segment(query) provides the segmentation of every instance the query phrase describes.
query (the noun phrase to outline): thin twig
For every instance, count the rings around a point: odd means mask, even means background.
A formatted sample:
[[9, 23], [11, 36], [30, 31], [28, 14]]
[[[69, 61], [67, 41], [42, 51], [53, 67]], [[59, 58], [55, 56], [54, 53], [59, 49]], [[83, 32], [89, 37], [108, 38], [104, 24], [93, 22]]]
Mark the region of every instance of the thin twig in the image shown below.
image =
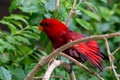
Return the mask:
[[73, 6], [72, 7], [70, 11], [66, 22], [66, 26], [68, 26], [69, 23], [72, 15], [74, 12], [74, 8], [76, 4], [76, 1], [78, 0], [74, 0]]
[[59, 8], [59, 2], [61, 1], [57, 0], [56, 0], [55, 9], [58, 10]]
[[60, 0], [56, 0], [55, 7], [54, 18], [58, 17], [57, 16], [57, 12], [58, 14], [59, 8]]
[[117, 80], [119, 80], [119, 76], [116, 71], [115, 69], [114, 62], [114, 57], [112, 53], [111, 54], [110, 50], [107, 38], [104, 38], [106, 47], [108, 54], [109, 59], [111, 67]]
[[[53, 75], [49, 77], [52, 78], [59, 78], [60, 80], [60, 78], [64, 80], [66, 80], [68, 79], [63, 76], [64, 75], [59, 75], [55, 76]], [[42, 76], [38, 77], [33, 77], [33, 80], [40, 80], [44, 77]]]
[[[107, 66], [109, 67], [105, 67], [105, 70], [112, 70], [111, 66]], [[115, 65], [114, 68], [117, 68]]]
[[119, 49], [120, 51], [120, 47], [119, 47], [114, 51], [112, 52], [113, 56]]
[[99, 35], [87, 37], [77, 40], [76, 40], [72, 42], [70, 42], [64, 45], [59, 48], [58, 48], [51, 53], [47, 56], [42, 58], [41, 59], [38, 64], [34, 67], [32, 71], [30, 72], [29, 73], [26, 77], [25, 80], [31, 80], [32, 78], [38, 71], [39, 70], [46, 64], [51, 60], [49, 59], [51, 59], [59, 55], [60, 53], [61, 52], [69, 48], [74, 45], [78, 44], [78, 43], [87, 41], [91, 40], [95, 40], [107, 38], [118, 36], [120, 36], [120, 32], [116, 33], [109, 34]]

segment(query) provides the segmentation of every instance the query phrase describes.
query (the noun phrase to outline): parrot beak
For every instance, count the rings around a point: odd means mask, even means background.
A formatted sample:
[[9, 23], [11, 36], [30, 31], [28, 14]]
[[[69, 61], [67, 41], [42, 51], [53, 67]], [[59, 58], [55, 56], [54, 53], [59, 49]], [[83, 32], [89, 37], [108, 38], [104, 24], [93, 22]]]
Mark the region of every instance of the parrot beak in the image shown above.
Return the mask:
[[43, 26], [38, 26], [38, 31], [43, 31]]

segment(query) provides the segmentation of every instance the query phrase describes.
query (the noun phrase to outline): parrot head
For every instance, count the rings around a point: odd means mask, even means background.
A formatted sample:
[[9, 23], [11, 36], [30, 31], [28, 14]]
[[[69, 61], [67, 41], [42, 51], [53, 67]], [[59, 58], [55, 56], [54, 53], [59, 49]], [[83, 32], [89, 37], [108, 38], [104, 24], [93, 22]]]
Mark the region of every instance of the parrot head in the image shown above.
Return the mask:
[[50, 18], [48, 19], [44, 19], [40, 22], [40, 26], [38, 28], [39, 31], [43, 31], [49, 36], [56, 37], [54, 36], [59, 35], [67, 31], [68, 29], [68, 27], [58, 20]]

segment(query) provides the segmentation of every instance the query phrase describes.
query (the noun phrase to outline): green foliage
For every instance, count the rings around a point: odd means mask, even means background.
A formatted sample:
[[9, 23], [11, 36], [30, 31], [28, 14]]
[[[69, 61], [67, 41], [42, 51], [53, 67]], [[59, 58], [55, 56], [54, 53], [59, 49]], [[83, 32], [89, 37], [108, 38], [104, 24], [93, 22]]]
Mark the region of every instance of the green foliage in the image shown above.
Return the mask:
[[[0, 80], [23, 80], [27, 74], [27, 73], [31, 71], [41, 57], [41, 56], [45, 56], [49, 54], [52, 50], [52, 46], [45, 33], [41, 32], [38, 32], [37, 27], [42, 19], [47, 18], [56, 18], [65, 23], [70, 10], [72, 6], [73, 2], [72, 0], [60, 0], [60, 4], [59, 9], [57, 12], [55, 9], [55, 0], [12, 0], [11, 4], [9, 8], [9, 12], [12, 14], [9, 16], [5, 16], [1, 21], [0, 19], [0, 24], [4, 24], [9, 31], [6, 31], [0, 30]], [[94, 35], [117, 32], [119, 31], [120, 33], [120, 9], [119, 11], [120, 4], [119, 0], [112, 1], [112, 0], [106, 1], [108, 0], [87, 0], [89, 1], [85, 2], [82, 0], [77, 0], [77, 3], [75, 7], [75, 15], [73, 15], [71, 19], [69, 24], [69, 28], [74, 31], [85, 34], [86, 35]], [[74, 69], [77, 79], [78, 80], [96, 80], [98, 79], [94, 76], [88, 73], [83, 69], [75, 65]], [[111, 52], [115, 50], [116, 48], [120, 46], [120, 37], [117, 37], [109, 39], [109, 41]], [[100, 73], [100, 75], [106, 80], [112, 80], [115, 78], [111, 70], [106, 70]], [[64, 67], [59, 67], [61, 68], [57, 68], [54, 72], [53, 75], [61, 75], [68, 79], [69, 80], [70, 79], [69, 74], [62, 68]], [[118, 63], [120, 59], [119, 55], [120, 51], [119, 49], [119, 51], [115, 53], [115, 64], [117, 68], [117, 72], [120, 73], [120, 66]], [[107, 55], [105, 45], [103, 41], [99, 41], [100, 45], [102, 51]], [[45, 74], [44, 73], [48, 67], [46, 66], [42, 69], [44, 70], [39, 71], [37, 75]], [[58, 59], [61, 59], [67, 61], [65, 62], [69, 62], [67, 58], [62, 57], [58, 57]], [[13, 14], [12, 12], [17, 9], [20, 11], [18, 14]], [[110, 61], [106, 60], [104, 65], [109, 67], [109, 62]], [[89, 64], [85, 63], [87, 66], [94, 70]], [[61, 80], [63, 79], [59, 79], [51, 78], [51, 80]]]
[[[31, 63], [32, 63], [32, 61], [30, 59], [30, 56], [27, 56], [33, 54], [33, 52], [37, 49], [36, 40], [37, 42], [40, 38], [39, 33], [37, 29], [37, 26], [35, 26], [29, 25], [28, 18], [29, 20], [29, 17], [24, 15], [14, 14], [9, 15], [11, 16], [5, 16], [1, 21], [0, 19], [0, 23], [6, 25], [10, 31], [11, 32], [6, 32], [1, 30], [0, 33], [0, 38], [1, 36], [0, 41], [0, 65], [3, 65], [9, 69], [9, 71], [5, 69], [5, 68], [1, 66], [1, 72], [0, 70], [1, 74], [0, 79], [5, 80], [12, 80], [10, 79], [19, 80], [23, 80], [25, 76], [25, 72], [23, 75], [24, 70], [21, 68], [17, 68], [21, 65], [19, 64], [23, 64], [25, 65]], [[29, 61], [30, 62], [25, 62], [26, 58], [31, 61]], [[11, 70], [11, 67], [15, 67], [15, 71], [14, 68]], [[11, 64], [11, 66], [7, 65], [10, 64]], [[23, 63], [24, 62], [26, 63]]]
[[2, 80], [11, 80], [12, 78], [10, 72], [3, 67], [1, 65], [0, 70], [0, 76]]

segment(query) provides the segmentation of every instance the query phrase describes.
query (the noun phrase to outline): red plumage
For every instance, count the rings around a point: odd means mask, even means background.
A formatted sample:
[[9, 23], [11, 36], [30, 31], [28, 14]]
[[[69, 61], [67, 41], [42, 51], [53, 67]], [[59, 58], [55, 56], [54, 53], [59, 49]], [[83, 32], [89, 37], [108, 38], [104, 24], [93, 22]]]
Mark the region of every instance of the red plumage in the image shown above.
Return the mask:
[[[45, 19], [41, 21], [40, 26], [44, 27], [43, 28], [43, 31], [46, 33], [48, 37], [51, 41], [54, 48], [57, 48], [67, 43], [75, 40], [80, 39], [84, 37], [84, 35], [80, 34], [77, 33], [72, 31], [69, 29], [68, 28], [68, 27], [59, 21], [55, 19]], [[64, 51], [63, 52], [77, 60], [81, 62], [83, 62], [87, 61], [94, 67], [100, 68], [98, 69], [102, 71], [102, 66], [101, 62], [104, 57], [104, 56], [100, 50], [98, 45], [96, 41], [95, 40], [91, 40], [87, 42], [82, 42], [78, 44], [73, 46], [70, 48]]]

